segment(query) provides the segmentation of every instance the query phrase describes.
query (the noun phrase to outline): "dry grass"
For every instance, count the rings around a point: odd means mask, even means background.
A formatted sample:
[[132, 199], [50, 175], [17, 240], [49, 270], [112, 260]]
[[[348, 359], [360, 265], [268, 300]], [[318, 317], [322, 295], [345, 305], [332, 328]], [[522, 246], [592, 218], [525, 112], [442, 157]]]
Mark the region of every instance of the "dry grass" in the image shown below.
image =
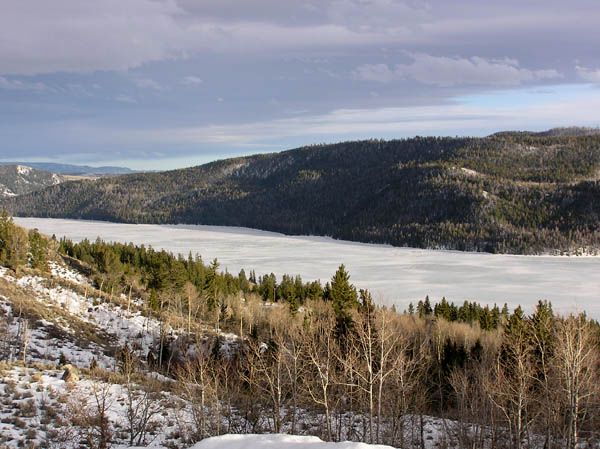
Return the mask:
[[52, 305], [36, 300], [33, 293], [12, 283], [0, 278], [0, 295], [4, 296], [11, 304], [15, 312], [20, 311], [29, 321], [32, 326], [36, 328], [36, 323], [40, 320], [45, 320], [52, 323], [63, 323], [69, 327], [73, 332], [73, 334], [68, 333], [56, 325], [44, 327], [51, 337], [74, 342], [78, 347], [86, 347], [92, 342], [110, 352], [112, 351], [111, 343], [113, 338], [102, 330], [91, 324], [86, 322], [57, 306]]

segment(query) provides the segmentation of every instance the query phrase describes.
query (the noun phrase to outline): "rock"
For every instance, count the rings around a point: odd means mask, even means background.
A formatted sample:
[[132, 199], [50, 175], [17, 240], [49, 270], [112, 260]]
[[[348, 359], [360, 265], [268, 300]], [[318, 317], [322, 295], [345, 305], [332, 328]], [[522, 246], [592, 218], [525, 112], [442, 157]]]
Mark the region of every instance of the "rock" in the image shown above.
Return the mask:
[[64, 366], [65, 370], [63, 373], [62, 378], [65, 382], [72, 383], [78, 382], [80, 378], [79, 376], [79, 372], [77, 368], [70, 364], [68, 364]]

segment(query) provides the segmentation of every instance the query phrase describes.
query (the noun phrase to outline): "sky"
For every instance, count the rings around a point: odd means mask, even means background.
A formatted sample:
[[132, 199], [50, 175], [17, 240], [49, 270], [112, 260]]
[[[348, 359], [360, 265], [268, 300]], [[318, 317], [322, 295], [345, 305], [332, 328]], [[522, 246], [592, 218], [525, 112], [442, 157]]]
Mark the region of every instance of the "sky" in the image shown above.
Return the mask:
[[137, 169], [156, 170], [190, 166], [226, 157], [287, 149], [309, 144], [373, 138], [393, 139], [418, 135], [485, 135], [502, 130], [542, 130], [557, 126], [600, 126], [600, 3], [596, 0], [429, 0], [93, 0], [2, 0], [0, 19], [0, 160], [43, 161], [96, 165], [122, 165]]

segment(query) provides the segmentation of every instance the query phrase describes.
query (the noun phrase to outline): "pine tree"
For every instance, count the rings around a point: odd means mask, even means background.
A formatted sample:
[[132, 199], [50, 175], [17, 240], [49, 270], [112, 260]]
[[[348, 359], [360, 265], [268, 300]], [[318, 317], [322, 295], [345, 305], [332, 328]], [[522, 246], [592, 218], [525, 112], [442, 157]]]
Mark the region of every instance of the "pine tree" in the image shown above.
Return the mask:
[[206, 277], [204, 291], [207, 303], [208, 311], [214, 311], [218, 305], [219, 301], [219, 297], [218, 272], [219, 264], [216, 257], [211, 263], [208, 269]]
[[48, 244], [47, 240], [41, 236], [37, 229], [29, 230], [29, 263], [32, 268], [44, 271], [48, 271], [48, 259], [47, 261]]
[[336, 316], [338, 332], [344, 336], [352, 326], [352, 318], [350, 314], [351, 309], [358, 307], [358, 301], [356, 289], [349, 281], [350, 276], [342, 263], [331, 280], [330, 291], [330, 297], [334, 311]]
[[417, 305], [417, 313], [420, 318], [423, 318], [431, 315], [433, 312], [430, 301], [429, 296], [427, 295], [424, 301], [419, 301]]

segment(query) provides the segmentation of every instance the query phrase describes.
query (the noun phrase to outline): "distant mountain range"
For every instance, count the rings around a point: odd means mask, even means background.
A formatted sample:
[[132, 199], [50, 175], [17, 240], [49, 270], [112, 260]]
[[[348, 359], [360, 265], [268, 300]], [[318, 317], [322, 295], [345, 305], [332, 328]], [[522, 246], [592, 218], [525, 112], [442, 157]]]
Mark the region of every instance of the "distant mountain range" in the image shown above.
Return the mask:
[[31, 216], [92, 219], [136, 223], [177, 223], [243, 226], [292, 234], [326, 235], [349, 240], [406, 246], [511, 253], [577, 252], [600, 249], [600, 135], [596, 132], [582, 133], [572, 129], [568, 132], [530, 133], [501, 133], [483, 138], [452, 138], [420, 137], [393, 141], [373, 140], [310, 146], [288, 151], [223, 160], [196, 167], [164, 172], [133, 174], [64, 183], [12, 199], [3, 199], [3, 206], [19, 216]]
[[35, 169], [31, 167], [22, 165], [0, 165], [0, 197], [12, 197], [28, 193], [61, 183], [66, 179], [62, 176], [42, 170]]
[[0, 162], [0, 165], [19, 165], [26, 166], [58, 174], [69, 175], [92, 176], [100, 176], [124, 174], [133, 173], [134, 171], [128, 168], [113, 166], [106, 166], [96, 167], [84, 165], [78, 165], [42, 162]]
[[600, 135], [600, 128], [596, 127], [577, 127], [574, 126], [570, 127], [558, 127], [539, 132], [523, 131], [504, 131], [496, 133], [492, 136], [520, 135], [527, 136], [525, 135], [541, 137], [576, 137]]

